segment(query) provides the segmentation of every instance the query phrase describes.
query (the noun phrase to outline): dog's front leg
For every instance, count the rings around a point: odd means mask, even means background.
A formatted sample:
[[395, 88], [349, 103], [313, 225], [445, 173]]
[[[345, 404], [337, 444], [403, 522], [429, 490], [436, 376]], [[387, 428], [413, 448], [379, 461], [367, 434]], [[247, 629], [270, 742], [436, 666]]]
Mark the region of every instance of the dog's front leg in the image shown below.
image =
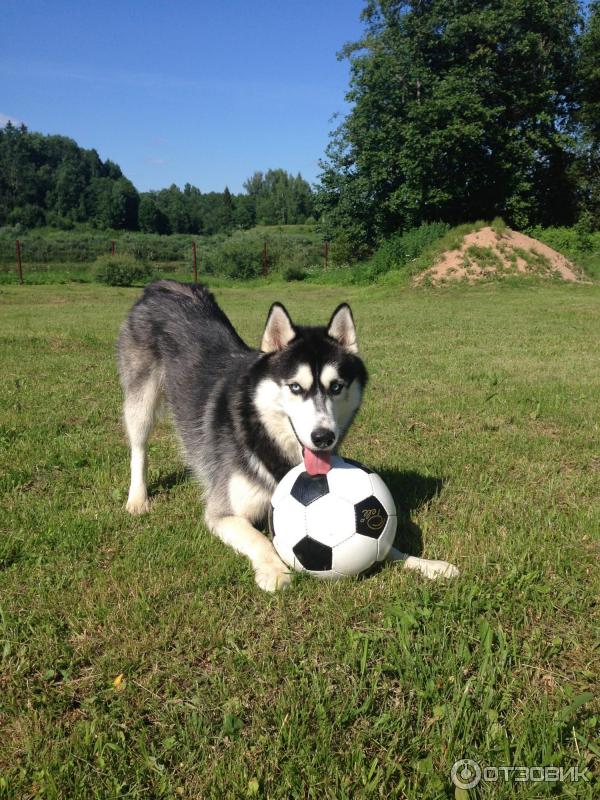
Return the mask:
[[226, 544], [249, 559], [255, 571], [255, 581], [261, 589], [272, 592], [285, 587], [291, 582], [290, 570], [279, 558], [271, 542], [250, 523], [248, 519], [240, 516], [223, 516], [209, 521], [209, 528]]
[[437, 560], [429, 560], [416, 557], [403, 553], [393, 547], [388, 555], [386, 560], [391, 562], [402, 561], [404, 568], [418, 571], [429, 579], [436, 579], [440, 577], [450, 578], [459, 576], [459, 570], [453, 565], [445, 561]]

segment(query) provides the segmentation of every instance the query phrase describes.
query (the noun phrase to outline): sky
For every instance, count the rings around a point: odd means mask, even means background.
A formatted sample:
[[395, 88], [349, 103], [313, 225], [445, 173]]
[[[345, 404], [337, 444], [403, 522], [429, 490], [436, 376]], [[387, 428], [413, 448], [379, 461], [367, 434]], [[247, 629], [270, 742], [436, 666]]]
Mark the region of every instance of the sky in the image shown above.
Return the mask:
[[140, 191], [190, 183], [205, 191], [243, 191], [243, 183], [254, 171], [280, 167], [314, 182], [330, 133], [338, 123], [333, 115], [347, 112], [348, 61], [338, 62], [336, 54], [346, 42], [360, 39], [362, 0], [223, 0], [219, 3], [202, 0], [78, 0], [2, 0], [0, 35], [0, 122], [24, 122], [30, 130], [69, 136], [84, 148], [96, 148], [101, 158], [114, 160]]

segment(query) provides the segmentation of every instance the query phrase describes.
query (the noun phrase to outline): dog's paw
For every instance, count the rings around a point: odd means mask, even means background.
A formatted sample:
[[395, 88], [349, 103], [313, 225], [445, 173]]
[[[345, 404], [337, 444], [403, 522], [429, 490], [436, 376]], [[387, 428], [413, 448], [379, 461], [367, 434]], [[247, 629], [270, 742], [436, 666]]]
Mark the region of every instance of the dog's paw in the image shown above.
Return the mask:
[[460, 573], [456, 566], [453, 565], [448, 562], [440, 560], [424, 560], [419, 569], [423, 575], [432, 580], [440, 578], [453, 578], [458, 577]]
[[135, 497], [129, 498], [126, 504], [126, 510], [133, 515], [141, 515], [149, 512], [150, 505], [147, 496], [142, 496], [140, 497]]
[[386, 559], [391, 562], [402, 562], [405, 569], [414, 570], [419, 572], [428, 578], [434, 580], [438, 578], [452, 578], [460, 576], [459, 570], [453, 565], [445, 561], [425, 559], [403, 553], [392, 547]]
[[291, 575], [288, 567], [278, 559], [271, 561], [265, 562], [255, 568], [255, 579], [258, 586], [265, 591], [272, 592], [285, 588], [291, 583]]

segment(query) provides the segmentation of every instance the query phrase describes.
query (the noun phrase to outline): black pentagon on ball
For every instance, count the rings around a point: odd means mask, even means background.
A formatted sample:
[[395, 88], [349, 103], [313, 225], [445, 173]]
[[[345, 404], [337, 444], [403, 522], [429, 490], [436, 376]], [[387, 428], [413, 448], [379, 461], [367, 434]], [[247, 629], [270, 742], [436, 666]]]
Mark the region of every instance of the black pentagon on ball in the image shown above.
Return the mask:
[[332, 565], [332, 548], [317, 541], [306, 535], [292, 548], [295, 556], [303, 567], [307, 570], [316, 571], [327, 571], [331, 569]]
[[378, 539], [384, 528], [388, 518], [388, 514], [377, 497], [371, 496], [355, 504], [356, 531], [361, 534], [376, 539]]
[[329, 493], [329, 487], [327, 481], [326, 475], [317, 475], [311, 476], [305, 471], [298, 476], [290, 492], [291, 496], [303, 505], [307, 506], [321, 497]]

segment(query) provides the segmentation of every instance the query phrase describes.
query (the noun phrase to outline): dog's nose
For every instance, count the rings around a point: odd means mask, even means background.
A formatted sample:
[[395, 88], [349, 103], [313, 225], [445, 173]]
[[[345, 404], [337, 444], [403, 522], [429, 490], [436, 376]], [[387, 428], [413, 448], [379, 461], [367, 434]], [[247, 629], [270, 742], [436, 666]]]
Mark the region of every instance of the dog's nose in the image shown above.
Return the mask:
[[317, 448], [326, 448], [332, 445], [335, 439], [335, 435], [333, 431], [325, 428], [316, 428], [311, 434], [312, 441]]

